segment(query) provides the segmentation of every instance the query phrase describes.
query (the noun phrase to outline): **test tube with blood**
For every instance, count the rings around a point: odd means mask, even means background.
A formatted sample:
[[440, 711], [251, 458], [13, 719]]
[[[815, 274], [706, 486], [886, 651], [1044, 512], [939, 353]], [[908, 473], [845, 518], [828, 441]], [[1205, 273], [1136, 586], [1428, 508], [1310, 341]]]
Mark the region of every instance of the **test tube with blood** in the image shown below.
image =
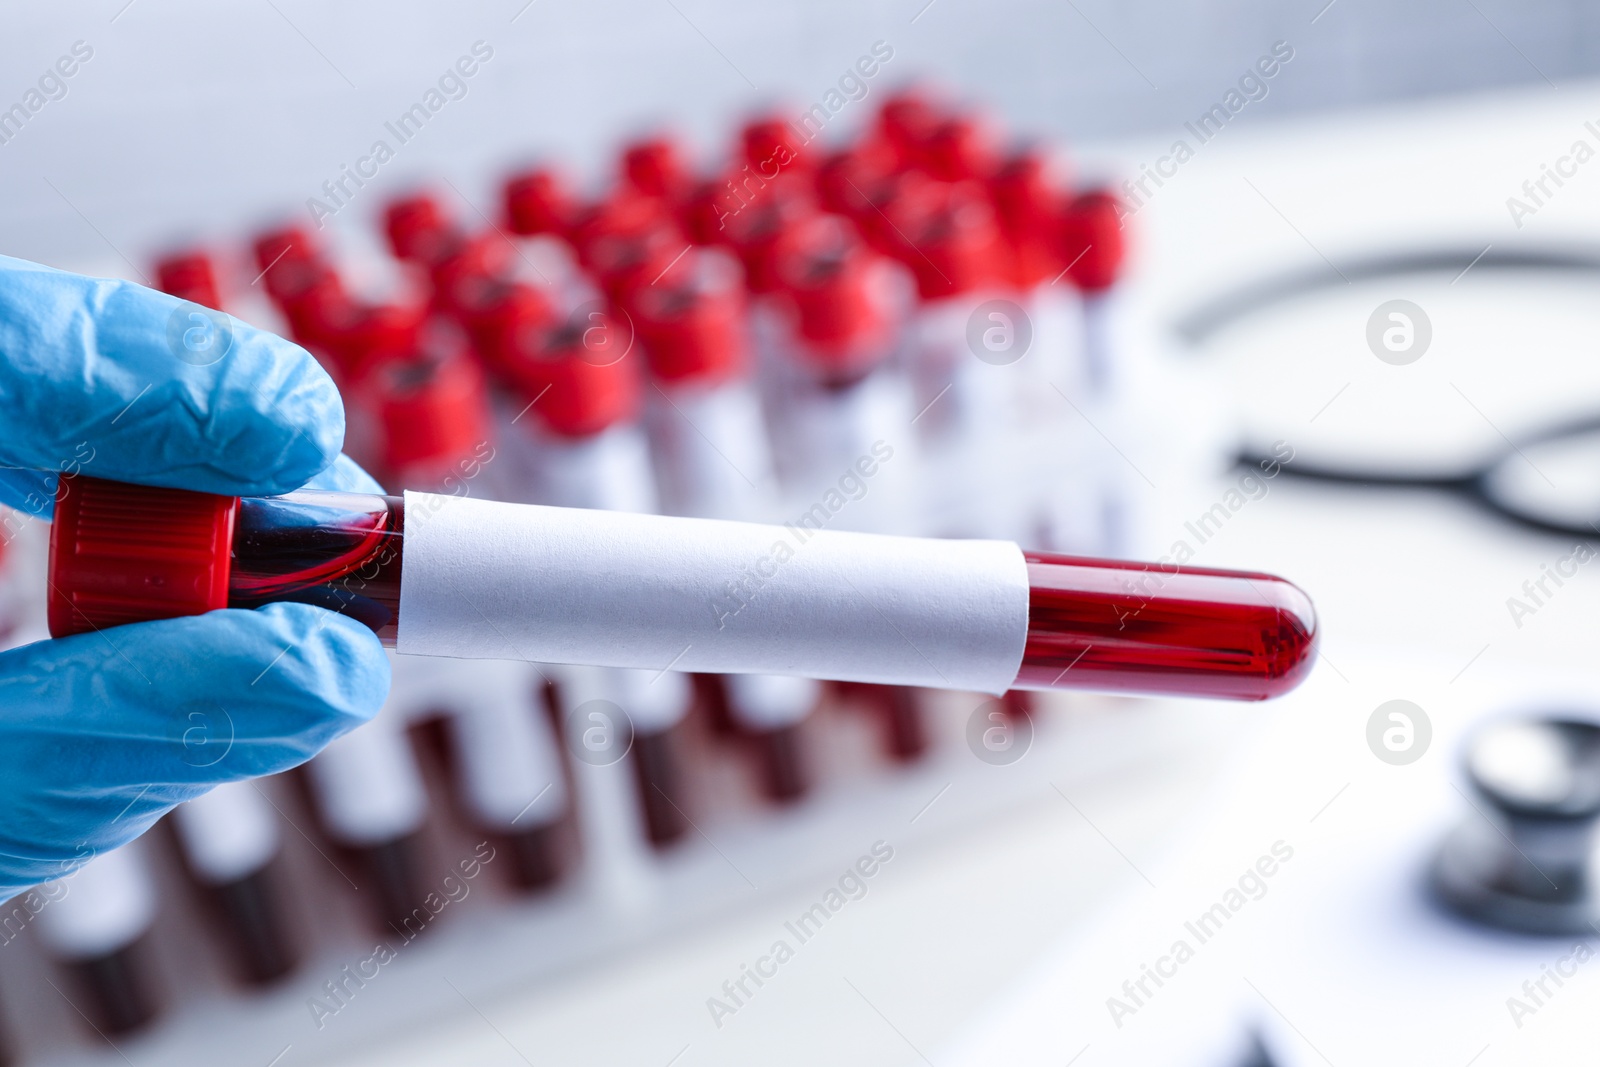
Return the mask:
[[1042, 549], [1089, 551], [1096, 546], [1068, 533], [1062, 526], [1062, 494], [1085, 473], [1078, 469], [1089, 459], [1070, 429], [1082, 419], [1070, 406], [1081, 401], [1077, 383], [1082, 371], [1083, 303], [1060, 255], [1061, 199], [1048, 174], [1048, 162], [1038, 150], [1025, 148], [1003, 160], [988, 182], [1008, 254], [1010, 277], [1031, 329], [1030, 348], [1018, 364], [1016, 404], [1028, 451], [1039, 458], [1038, 468], [1046, 472], [1060, 470], [1060, 476], [1041, 476], [1023, 487], [1025, 499], [1017, 536]]
[[1115, 361], [1112, 331], [1114, 308], [1114, 287], [1125, 261], [1125, 242], [1120, 203], [1114, 193], [1103, 189], [1094, 189], [1073, 196], [1062, 206], [1059, 219], [1060, 257], [1067, 265], [1067, 274], [1083, 294], [1083, 375], [1088, 392], [1100, 396], [1115, 389]]
[[1060, 484], [1056, 494], [1054, 543], [1067, 550], [1119, 556], [1127, 551], [1134, 495], [1126, 476], [1131, 474], [1127, 459], [1109, 448], [1102, 433], [1118, 435], [1117, 424], [1128, 416], [1128, 398], [1118, 386], [1116, 286], [1126, 251], [1119, 202], [1110, 191], [1093, 190], [1070, 197], [1061, 209], [1058, 224], [1059, 253], [1067, 275], [1080, 294], [1081, 338], [1076, 362], [1061, 388], [1099, 427], [1099, 432], [1091, 431], [1085, 418], [1076, 418], [1064, 428], [1070, 436], [1067, 448], [1079, 464]]
[[[1305, 678], [1315, 661], [1317, 626], [1310, 600], [1292, 584], [1270, 575], [1025, 552], [1012, 542], [883, 536], [827, 529], [807, 530], [802, 551], [776, 549], [796, 528], [681, 517], [513, 504], [413, 492], [401, 497], [303, 490], [280, 497], [235, 498], [63, 474], [50, 531], [48, 622], [53, 637], [140, 621], [281, 601], [321, 604], [361, 622], [405, 653], [640, 669], [771, 674], [1000, 693], [1010, 688], [1077, 688], [1260, 700], [1286, 692]], [[730, 574], [764, 556], [780, 557], [784, 581], [772, 582], [720, 631], [709, 608]], [[583, 343], [568, 335], [567, 352]]]
[[533, 280], [552, 299], [558, 299], [582, 281], [570, 243], [574, 227], [583, 207], [564, 174], [552, 167], [541, 166], [517, 171], [506, 180], [502, 189], [503, 230], [515, 238], [520, 259], [529, 263]]
[[[625, 324], [601, 313], [600, 319], [519, 335], [513, 352], [499, 356], [514, 391], [526, 399], [506, 446], [521, 449], [526, 479], [516, 497], [541, 504], [641, 513], [659, 510], [646, 435], [636, 420], [639, 396], [633, 333]], [[688, 679], [669, 670], [591, 673], [573, 683], [569, 710], [578, 710], [580, 691], [620, 706], [632, 724], [631, 761], [645, 837], [661, 846], [680, 839], [689, 828], [682, 753], [684, 720], [692, 699]], [[615, 792], [616, 782], [609, 766], [574, 767], [603, 789]], [[593, 833], [610, 840], [618, 834], [616, 825], [591, 826]], [[582, 739], [567, 738], [569, 747]]]
[[[745, 319], [745, 296], [737, 264], [720, 252], [696, 250], [681, 258], [658, 282], [636, 290], [631, 306], [653, 382], [646, 392], [645, 415], [665, 511], [670, 514], [749, 521], [775, 518], [778, 503], [776, 480], [759, 400], [748, 379], [748, 340]], [[764, 791], [775, 800], [793, 800], [808, 791], [812, 775], [802, 725], [817, 706], [821, 688], [811, 679], [736, 674], [722, 679], [729, 715], [758, 748]], [[754, 591], [743, 587], [746, 576], [731, 576], [719, 609], [731, 617]]]
[[[419, 868], [426, 811], [426, 795], [420, 771], [396, 711], [387, 708], [374, 721], [336, 741], [306, 765], [305, 774], [321, 822], [331, 839], [354, 855], [364, 874], [356, 886], [382, 929], [400, 930], [424, 896]], [[256, 258], [279, 257], [264, 270], [291, 320], [303, 322], [330, 372], [348, 393], [346, 450], [360, 462], [376, 466], [383, 435], [373, 406], [364, 402], [366, 383], [376, 375], [404, 376], [392, 366], [418, 350], [428, 308], [423, 302], [359, 305], [346, 296], [338, 275], [305, 235], [292, 232], [265, 235], [257, 241]], [[295, 288], [310, 279], [308, 289]]]
[[248, 983], [264, 985], [292, 972], [300, 956], [283, 905], [281, 882], [281, 840], [276, 809], [253, 782], [227, 782], [175, 809], [171, 818], [187, 872], [202, 891], [219, 920], [235, 971]]
[[[907, 312], [895, 266], [866, 247], [847, 221], [836, 216], [818, 216], [795, 237], [778, 268], [782, 286], [778, 356], [790, 372], [790, 388], [773, 427], [779, 466], [799, 529], [827, 527], [887, 534], [918, 527], [915, 477], [918, 467], [910, 388], [899, 362]], [[844, 693], [865, 699], [884, 721], [888, 751], [898, 759], [913, 759], [927, 748], [927, 731], [915, 692], [908, 687], [855, 684], [839, 686]]]
[[916, 395], [916, 430], [925, 450], [928, 469], [941, 472], [924, 480], [928, 531], [942, 535], [1027, 538], [1019, 520], [1026, 464], [1016, 452], [1015, 398], [1016, 362], [1026, 352], [1028, 326], [1007, 280], [1005, 250], [987, 193], [978, 182], [950, 183], [908, 179], [891, 213], [901, 239], [899, 258], [915, 277], [919, 299], [909, 330], [907, 355]]
[[[177, 839], [190, 877], [202, 887], [224, 932], [236, 970], [247, 982], [266, 983], [288, 974], [299, 957], [285, 913], [279, 871], [280, 842], [276, 813], [270, 802], [250, 783], [227, 783], [177, 808], [173, 816]], [[173, 295], [219, 311], [223, 308], [211, 255], [201, 249], [192, 249], [170, 255], [157, 263], [155, 273], [159, 287]], [[199, 734], [200, 745], [218, 740]], [[205, 759], [203, 747], [194, 749]]]
[[[444, 658], [395, 656], [390, 702], [393, 713], [410, 720], [443, 710], [450, 733], [455, 784], [463, 806], [480, 829], [497, 836], [514, 859], [513, 876], [525, 889], [543, 888], [559, 878], [563, 864], [563, 823], [568, 804], [560, 754], [551, 724], [534, 705], [541, 673], [535, 665], [518, 661], [479, 663]], [[488, 420], [487, 401], [481, 369], [462, 352], [446, 349], [390, 362], [369, 376], [362, 401], [375, 410], [382, 452], [379, 472], [390, 485], [461, 495], [484, 489], [497, 454]]]
[[84, 998], [86, 1016], [97, 1030], [112, 1035], [140, 1029], [158, 1015], [158, 1000], [146, 953], [149, 934], [157, 912], [157, 890], [143, 843], [136, 841], [117, 849], [96, 855], [74, 873], [34, 889], [46, 903], [37, 911], [37, 927], [46, 952], [69, 972]]
[[355, 858], [360, 873], [350, 881], [381, 932], [403, 935], [425, 895], [421, 870], [424, 834], [428, 803], [422, 775], [397, 709], [388, 704], [374, 719], [334, 741], [304, 766], [318, 818], [328, 838]]

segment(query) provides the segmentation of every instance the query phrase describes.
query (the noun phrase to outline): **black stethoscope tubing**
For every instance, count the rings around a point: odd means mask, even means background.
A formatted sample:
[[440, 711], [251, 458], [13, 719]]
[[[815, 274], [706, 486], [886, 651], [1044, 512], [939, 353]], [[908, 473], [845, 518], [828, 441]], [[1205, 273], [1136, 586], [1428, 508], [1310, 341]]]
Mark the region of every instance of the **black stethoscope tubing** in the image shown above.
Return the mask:
[[[1277, 303], [1350, 282], [1423, 274], [1464, 273], [1465, 269], [1496, 271], [1548, 270], [1600, 274], [1600, 248], [1513, 249], [1496, 251], [1491, 247], [1486, 250], [1458, 248], [1418, 249], [1370, 256], [1343, 263], [1332, 277], [1326, 267], [1294, 270], [1249, 283], [1209, 300], [1178, 318], [1172, 326], [1178, 338], [1192, 348], [1199, 347], [1231, 325]], [[1470, 471], [1457, 475], [1411, 475], [1382, 470], [1332, 466], [1300, 461], [1280, 466], [1291, 477], [1366, 487], [1441, 491], [1467, 498], [1486, 511], [1523, 528], [1542, 533], [1600, 539], [1600, 528], [1555, 520], [1520, 509], [1496, 495], [1491, 484], [1492, 472], [1523, 448], [1600, 430], [1599, 413], [1559, 424], [1521, 438]], [[1257, 468], [1275, 462], [1275, 458], [1246, 448], [1235, 459], [1239, 466]]]

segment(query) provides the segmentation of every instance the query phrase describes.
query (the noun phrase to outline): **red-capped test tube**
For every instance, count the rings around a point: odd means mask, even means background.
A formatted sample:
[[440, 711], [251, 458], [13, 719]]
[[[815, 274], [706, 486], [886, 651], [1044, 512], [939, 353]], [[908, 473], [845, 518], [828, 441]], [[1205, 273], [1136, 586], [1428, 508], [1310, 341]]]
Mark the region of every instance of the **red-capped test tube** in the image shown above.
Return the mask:
[[[759, 400], [748, 379], [749, 345], [745, 323], [745, 295], [737, 264], [717, 251], [691, 250], [658, 283], [638, 290], [631, 307], [654, 383], [646, 402], [646, 422], [665, 510], [670, 514], [741, 520], [773, 518], [777, 509], [777, 485]], [[809, 790], [812, 775], [802, 725], [820, 702], [820, 687], [812, 679], [739, 673], [721, 680], [730, 718], [755, 742], [761, 757], [763, 788], [772, 799], [793, 800]], [[754, 591], [742, 575], [728, 580], [722, 609], [732, 616]]]
[[[246, 982], [264, 985], [290, 973], [300, 957], [284, 903], [278, 817], [267, 797], [250, 783], [225, 783], [175, 809], [171, 819], [186, 872], [208, 900], [213, 917], [222, 928], [235, 972]], [[202, 248], [177, 252], [157, 262], [155, 272], [161, 290], [219, 311], [224, 307], [211, 256]]]
[[[57, 637], [137, 621], [287, 600], [324, 605], [361, 621], [400, 651], [467, 658], [516, 658], [662, 671], [774, 674], [999, 693], [1012, 688], [1085, 688], [1255, 700], [1282, 694], [1307, 676], [1314, 659], [1316, 624], [1311, 602], [1297, 587], [1270, 575], [1028, 554], [1009, 542], [923, 539], [676, 517], [523, 505], [411, 492], [402, 497], [303, 491], [273, 498], [239, 498], [65, 477], [51, 534], [49, 623]], [[728, 579], [748, 570], [761, 577], [761, 589], [731, 618], [717, 609]]]
[[304, 767], [322, 832], [360, 865], [358, 892], [372, 922], [379, 932], [403, 931], [426, 896], [423, 871], [428, 803], [422, 772], [397, 711], [387, 704], [380, 714], [363, 727], [335, 739]]
[[1016, 439], [1017, 360], [1026, 357], [1029, 327], [1006, 277], [1006, 250], [985, 188], [976, 181], [954, 183], [908, 179], [892, 212], [902, 240], [898, 258], [915, 274], [919, 301], [911, 329], [909, 352], [917, 405], [916, 428], [928, 452], [929, 465], [947, 473], [924, 482], [931, 531], [944, 534], [1027, 537], [1017, 521], [1024, 495]]
[[[537, 668], [520, 661], [476, 662], [426, 657], [396, 657], [390, 699], [383, 713], [412, 721], [443, 710], [452, 741], [453, 777], [462, 807], [477, 826], [506, 846], [513, 860], [513, 878], [522, 888], [545, 889], [562, 875], [563, 831], [568, 802], [559, 749], [551, 725], [535, 705]], [[420, 355], [378, 369], [365, 380], [362, 402], [374, 410], [381, 475], [391, 484], [457, 494], [481, 490], [499, 454], [492, 440], [485, 383], [480, 368], [457, 353], [446, 351], [434, 357]]]
[[159, 907], [159, 893], [143, 842], [136, 841], [117, 849], [96, 855], [73, 875], [40, 886], [32, 892], [49, 904], [38, 911], [39, 936], [48, 954], [69, 973], [87, 1004], [86, 1017], [100, 1033], [120, 1034], [138, 1029], [153, 1021], [159, 1012], [161, 999], [148, 957], [149, 938]]
[[[908, 381], [896, 363], [908, 312], [894, 265], [865, 246], [846, 219], [818, 215], [795, 237], [778, 268], [783, 291], [774, 336], [774, 359], [785, 369], [783, 401], [773, 408], [773, 432], [789, 498], [797, 502], [796, 528], [827, 527], [878, 533], [904, 532], [919, 526], [913, 477], [918, 467], [914, 437], [908, 431], [915, 419]], [[927, 733], [915, 691], [901, 686], [851, 686], [879, 712], [886, 727], [887, 748], [898, 759], [913, 759], [927, 749]]]
[[676, 212], [688, 198], [692, 185], [691, 172], [675, 139], [665, 135], [657, 135], [633, 142], [624, 149], [621, 169], [623, 179], [642, 194], [659, 199], [669, 209]]
[[[640, 399], [633, 361], [626, 358], [634, 342], [631, 331], [607, 314], [597, 312], [594, 318], [520, 338], [520, 345], [502, 357], [508, 383], [519, 396], [520, 414], [507, 427], [506, 447], [520, 454], [511, 458], [520, 475], [515, 496], [541, 505], [576, 506], [628, 513], [655, 512], [659, 507], [647, 440], [635, 417]], [[633, 733], [629, 752], [645, 837], [658, 846], [682, 839], [689, 829], [682, 750], [686, 717], [693, 700], [688, 680], [662, 663], [656, 670], [605, 671], [600, 677], [565, 678], [559, 687], [572, 715], [590, 700], [607, 701], [623, 709]], [[618, 840], [618, 827], [631, 817], [621, 810], [601, 820], [589, 811], [591, 838], [614, 850], [612, 859], [619, 872], [629, 864], [625, 840]], [[615, 799], [617, 782], [606, 775], [605, 755], [580, 748], [581, 773], [604, 805]], [[567, 659], [548, 662], [578, 663], [599, 662]]]
[[[452, 437], [438, 406], [416, 400], [417, 381], [440, 374], [437, 367], [415, 359], [425, 311], [420, 305], [358, 305], [347, 296], [337, 274], [303, 232], [287, 230], [261, 236], [255, 248], [270, 289], [296, 328], [296, 337], [314, 345], [353, 393], [347, 446], [362, 461], [409, 459]], [[428, 809], [421, 772], [394, 712], [387, 709], [373, 724], [340, 738], [307, 764], [304, 771], [324, 832], [365, 867], [363, 898], [380, 929], [398, 928], [422, 900], [419, 850]], [[251, 909], [268, 890], [267, 864], [235, 886], [211, 858], [220, 848], [238, 852], [253, 833], [247, 804], [263, 802], [255, 792], [236, 801], [237, 810], [224, 814], [217, 791], [185, 806], [178, 816], [179, 838], [196, 878], [216, 885], [212, 894], [237, 912], [228, 917], [240, 949], [242, 973], [265, 982], [293, 965], [293, 948], [284, 929], [261, 929], [262, 915]], [[380, 453], [381, 417], [410, 419], [409, 452], [397, 447], [388, 456]], [[162, 266], [157, 274], [175, 286], [201, 275], [191, 261], [181, 272]], [[236, 820], [231, 842], [212, 840], [227, 817]], [[389, 399], [391, 410], [379, 412], [365, 400], [370, 392]], [[458, 383], [476, 369], [457, 365], [443, 376]], [[196, 299], [192, 292], [174, 293]]]
[[220, 919], [237, 974], [246, 982], [263, 985], [289, 974], [300, 956], [283, 904], [279, 816], [268, 799], [250, 782], [228, 782], [176, 808], [171, 817], [187, 873], [209, 900], [213, 911]]
[[1114, 193], [1103, 190], [1090, 190], [1071, 198], [1062, 209], [1059, 224], [1060, 256], [1067, 265], [1067, 274], [1083, 294], [1084, 310], [1083, 360], [1085, 384], [1090, 394], [1102, 393], [1111, 388], [1113, 379], [1113, 345], [1110, 337], [1111, 293], [1123, 265], [1125, 246], [1120, 204]]

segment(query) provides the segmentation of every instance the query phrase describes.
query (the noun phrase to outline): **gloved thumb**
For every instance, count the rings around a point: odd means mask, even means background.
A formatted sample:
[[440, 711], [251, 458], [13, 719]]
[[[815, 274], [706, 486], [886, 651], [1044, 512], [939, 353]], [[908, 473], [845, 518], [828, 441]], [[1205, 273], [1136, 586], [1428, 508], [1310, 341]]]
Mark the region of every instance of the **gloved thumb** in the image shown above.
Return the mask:
[[192, 799], [218, 783], [279, 772], [306, 761], [333, 739], [374, 716], [388, 692], [390, 666], [374, 634], [354, 620], [308, 605], [280, 603], [253, 610], [221, 610], [198, 616], [124, 626], [19, 647], [0, 655], [0, 781], [7, 783], [0, 801], [0, 894], [66, 875], [93, 856], [134, 839], [177, 803]]

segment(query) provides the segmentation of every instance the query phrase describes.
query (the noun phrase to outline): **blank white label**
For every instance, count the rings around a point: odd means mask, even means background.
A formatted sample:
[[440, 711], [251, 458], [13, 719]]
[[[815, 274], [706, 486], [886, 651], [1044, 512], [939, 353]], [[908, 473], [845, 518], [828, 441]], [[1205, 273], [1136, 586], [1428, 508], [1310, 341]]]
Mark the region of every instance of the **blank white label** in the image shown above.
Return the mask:
[[1010, 542], [915, 539], [793, 527], [519, 505], [407, 491], [404, 560], [397, 648], [402, 653], [734, 674], [763, 673], [1000, 693], [1009, 688], [1019, 669], [1027, 632], [1029, 586], [1021, 550]]

